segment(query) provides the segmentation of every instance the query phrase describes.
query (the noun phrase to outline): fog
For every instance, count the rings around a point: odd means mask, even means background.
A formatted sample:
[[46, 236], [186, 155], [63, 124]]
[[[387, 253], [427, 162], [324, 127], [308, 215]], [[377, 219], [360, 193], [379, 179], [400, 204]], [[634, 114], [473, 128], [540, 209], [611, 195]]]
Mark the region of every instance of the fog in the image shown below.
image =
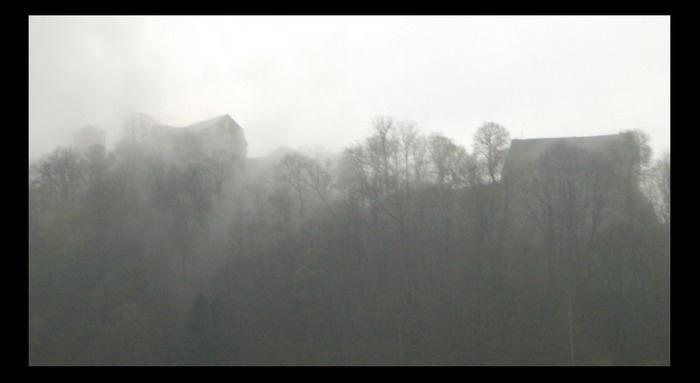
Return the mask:
[[30, 154], [33, 159], [61, 144], [68, 144], [73, 130], [90, 123], [108, 131], [110, 145], [119, 138], [124, 119], [132, 112], [148, 113], [166, 125], [182, 126], [223, 114], [229, 114], [246, 129], [251, 156], [263, 156], [280, 146], [321, 146], [336, 152], [367, 134], [372, 117], [390, 115], [417, 122], [423, 129], [441, 132], [468, 146], [473, 133], [483, 121], [496, 121], [509, 127], [517, 138], [528, 138], [611, 134], [627, 129], [641, 129], [651, 136], [656, 153], [670, 149], [670, 17], [459, 17], [455, 16], [407, 17], [364, 16], [306, 17], [255, 17], [30, 17], [29, 39], [30, 49]]
[[30, 113], [28, 293], [29, 365], [110, 366], [670, 366], [670, 17], [426, 17], [345, 16], [287, 17], [31, 17], [29, 21], [29, 99]]

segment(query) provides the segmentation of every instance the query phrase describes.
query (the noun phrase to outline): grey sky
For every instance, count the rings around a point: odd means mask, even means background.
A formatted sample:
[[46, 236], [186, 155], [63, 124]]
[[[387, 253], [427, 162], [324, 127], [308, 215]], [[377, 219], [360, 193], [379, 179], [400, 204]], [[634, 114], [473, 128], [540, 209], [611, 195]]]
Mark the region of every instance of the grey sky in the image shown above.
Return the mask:
[[247, 17], [30, 17], [29, 35], [30, 49], [30, 159], [69, 142], [72, 131], [89, 123], [107, 130], [109, 145], [121, 136], [122, 119], [132, 111], [146, 112], [165, 124], [181, 126], [227, 113], [244, 128], [251, 156], [264, 155], [279, 146], [302, 147], [322, 146], [336, 152], [369, 134], [372, 118], [381, 115], [415, 121], [424, 133], [440, 132], [470, 147], [472, 134], [481, 123], [494, 120], [508, 128], [514, 138], [608, 134], [638, 127], [650, 135], [655, 152], [670, 150], [670, 18], [649, 16], [607, 17], [485, 17], [481, 16], [387, 17], [371, 16]]

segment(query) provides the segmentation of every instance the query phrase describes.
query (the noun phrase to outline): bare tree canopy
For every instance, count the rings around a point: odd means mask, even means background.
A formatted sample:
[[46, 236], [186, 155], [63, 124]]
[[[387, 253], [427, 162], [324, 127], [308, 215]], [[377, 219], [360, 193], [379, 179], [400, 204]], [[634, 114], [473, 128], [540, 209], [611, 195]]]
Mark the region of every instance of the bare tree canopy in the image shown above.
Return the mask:
[[478, 128], [473, 138], [473, 151], [478, 161], [484, 164], [491, 182], [494, 183], [500, 178], [502, 169], [506, 158], [508, 148], [510, 144], [510, 136], [508, 131], [501, 125], [491, 122], [487, 122]]
[[222, 116], [194, 125], [206, 130], [180, 129], [163, 148], [156, 148], [164, 136], [149, 118], [135, 118], [114, 149], [77, 150], [61, 147], [29, 165], [29, 358], [32, 365], [641, 365], [670, 364], [670, 154], [652, 161], [648, 137], [638, 130], [603, 136], [511, 140], [509, 132], [497, 123], [486, 123], [475, 130], [472, 151], [442, 133], [423, 134], [414, 122], [383, 116], [370, 121], [367, 135], [335, 157], [283, 148], [264, 158], [245, 158], [246, 141], [229, 139], [231, 117]]

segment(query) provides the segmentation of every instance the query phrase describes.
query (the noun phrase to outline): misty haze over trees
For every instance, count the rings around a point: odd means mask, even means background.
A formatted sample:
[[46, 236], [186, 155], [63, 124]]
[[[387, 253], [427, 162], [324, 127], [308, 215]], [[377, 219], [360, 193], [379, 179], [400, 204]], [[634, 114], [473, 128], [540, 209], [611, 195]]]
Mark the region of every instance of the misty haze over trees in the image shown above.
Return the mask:
[[[513, 140], [507, 128], [495, 123], [485, 123], [474, 130], [473, 147], [467, 148], [439, 133], [423, 133], [415, 123], [382, 116], [373, 120], [366, 139], [349, 145], [341, 154], [311, 155], [283, 148], [266, 157], [247, 158], [244, 145], [232, 152], [217, 135], [207, 141], [192, 130], [164, 127], [149, 115], [137, 114], [125, 122], [123, 138], [110, 151], [99, 145], [86, 148], [61, 147], [29, 164], [29, 364], [35, 365], [670, 365], [670, 154], [653, 157], [647, 134], [635, 130], [607, 136], [549, 139]], [[211, 120], [227, 129], [241, 129], [229, 116]], [[216, 148], [206, 142], [223, 142]]]

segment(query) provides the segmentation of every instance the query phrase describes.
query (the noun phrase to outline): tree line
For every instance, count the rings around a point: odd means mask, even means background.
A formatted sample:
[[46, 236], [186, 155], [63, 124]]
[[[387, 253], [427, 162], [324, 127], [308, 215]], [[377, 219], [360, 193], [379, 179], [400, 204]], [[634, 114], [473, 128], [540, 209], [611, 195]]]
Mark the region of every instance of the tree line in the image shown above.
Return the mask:
[[328, 161], [300, 153], [287, 154], [269, 169], [243, 170], [220, 153], [207, 153], [183, 138], [174, 158], [162, 155], [144, 144], [154, 121], [141, 117], [127, 122], [124, 138], [110, 151], [98, 148], [86, 153], [63, 147], [31, 163], [29, 189], [29, 363], [35, 365], [635, 365], [670, 364], [670, 155], [653, 160], [647, 136], [639, 131], [623, 132], [612, 147], [594, 153], [566, 143], [555, 144], [531, 162], [511, 160], [509, 131], [497, 123], [485, 123], [475, 131], [471, 151], [442, 134], [422, 134], [414, 122], [377, 117], [367, 138], [347, 147], [337, 161]]

